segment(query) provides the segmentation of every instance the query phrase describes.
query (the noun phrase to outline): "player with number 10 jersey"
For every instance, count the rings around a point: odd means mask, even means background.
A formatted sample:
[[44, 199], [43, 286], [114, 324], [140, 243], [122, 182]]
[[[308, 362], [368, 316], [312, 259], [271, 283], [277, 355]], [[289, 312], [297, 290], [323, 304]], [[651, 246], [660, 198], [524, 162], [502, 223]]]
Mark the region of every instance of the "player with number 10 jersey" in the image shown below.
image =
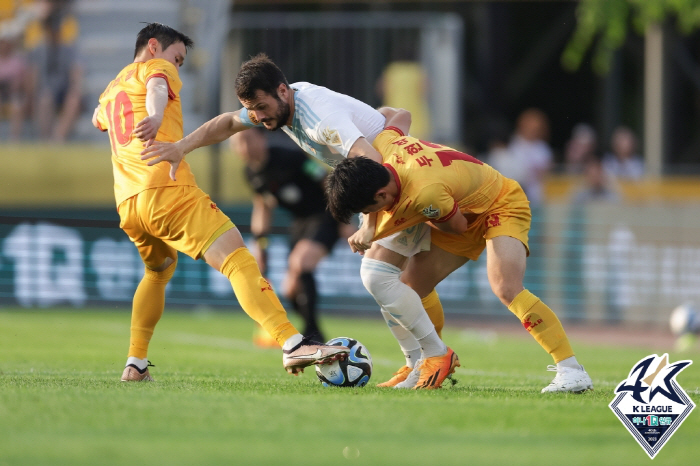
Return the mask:
[[134, 62], [125, 67], [107, 87], [99, 99], [101, 110], [96, 119], [102, 130], [112, 129], [109, 134], [112, 151], [115, 196], [117, 205], [132, 196], [150, 188], [172, 186], [196, 186], [195, 179], [187, 162], [183, 160], [178, 170], [176, 182], [169, 177], [169, 167], [163, 164], [152, 167], [147, 166], [140, 158], [144, 143], [132, 134], [136, 123], [147, 117], [146, 100], [147, 84], [150, 79], [161, 78], [166, 80], [168, 87], [168, 102], [164, 112], [163, 120], [156, 138], [158, 141], [171, 142], [177, 141], [183, 137], [183, 125], [180, 98], [179, 94], [182, 84], [176, 67], [166, 60], [157, 58], [143, 62]]

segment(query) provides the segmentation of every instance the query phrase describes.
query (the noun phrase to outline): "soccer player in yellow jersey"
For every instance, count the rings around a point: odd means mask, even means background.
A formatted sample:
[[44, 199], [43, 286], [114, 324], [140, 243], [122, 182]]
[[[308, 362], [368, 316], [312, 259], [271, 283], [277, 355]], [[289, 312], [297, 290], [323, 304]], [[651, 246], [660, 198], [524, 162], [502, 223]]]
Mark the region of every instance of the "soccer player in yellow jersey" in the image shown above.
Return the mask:
[[262, 277], [257, 263], [246, 247], [238, 230], [230, 220], [197, 185], [187, 162], [182, 160], [172, 180], [168, 165], [149, 166], [141, 158], [141, 151], [156, 141], [174, 142], [184, 137], [179, 93], [182, 85], [178, 71], [194, 42], [186, 35], [160, 23], [150, 23], [138, 33], [133, 62], [124, 68], [103, 92], [93, 116], [93, 123], [98, 129], [108, 132], [111, 144], [116, 204], [121, 221], [120, 226], [136, 246], [145, 265], [145, 274], [134, 295], [132, 315], [130, 344], [122, 381], [152, 380], [148, 368], [147, 351], [154, 329], [164, 310], [166, 285], [173, 276], [177, 263], [177, 250], [195, 259], [203, 259], [229, 279], [239, 302], [244, 311], [274, 337], [283, 349], [283, 365], [288, 372], [296, 375], [309, 365], [327, 363], [346, 356], [348, 348], [322, 345], [305, 338], [293, 327], [270, 284]]
[[[382, 155], [384, 164], [362, 157], [340, 161], [327, 179], [327, 196], [330, 209], [336, 219], [347, 223], [354, 213], [376, 214], [375, 228], [363, 237], [360, 231], [348, 241], [355, 252], [362, 252], [370, 247], [371, 243], [395, 232], [425, 222], [432, 222], [431, 248], [410, 257], [402, 279], [422, 296], [427, 293], [452, 272], [470, 260], [477, 260], [483, 249], [488, 251], [487, 273], [493, 292], [520, 320], [524, 327], [553, 358], [556, 365], [547, 369], [558, 372], [553, 381], [541, 392], [582, 392], [592, 388], [592, 381], [582, 366], [578, 363], [562, 325], [552, 310], [523, 286], [531, 216], [528, 200], [518, 183], [503, 176], [491, 167], [468, 155], [447, 147], [407, 136], [410, 125], [410, 112], [383, 108], [383, 113], [387, 116], [386, 129], [375, 138], [374, 146]], [[415, 383], [414, 388], [431, 385], [454, 369], [444, 357], [425, 359], [409, 374], [404, 383]]]
[[[223, 141], [237, 133], [257, 126], [272, 131], [279, 130], [284, 132], [310, 155], [332, 165], [339, 157], [368, 157], [381, 162], [382, 157], [371, 145], [377, 135], [384, 130], [385, 117], [370, 106], [353, 98], [307, 82], [289, 83], [280, 69], [265, 54], [259, 54], [242, 64], [235, 80], [236, 95], [244, 108], [222, 114], [210, 120], [176, 143], [156, 142], [143, 150], [141, 157], [151, 165], [166, 163], [170, 164], [172, 177], [185, 156], [197, 148]], [[359, 273], [363, 283], [381, 307], [381, 312], [404, 354], [408, 372], [414, 367], [416, 361], [422, 357], [447, 356], [448, 350], [439, 335], [445, 320], [437, 291], [433, 290], [421, 297], [400, 279], [402, 266], [408, 258], [423, 247], [429, 247], [429, 227], [422, 224], [412, 229], [400, 232], [378, 241], [362, 262]]]

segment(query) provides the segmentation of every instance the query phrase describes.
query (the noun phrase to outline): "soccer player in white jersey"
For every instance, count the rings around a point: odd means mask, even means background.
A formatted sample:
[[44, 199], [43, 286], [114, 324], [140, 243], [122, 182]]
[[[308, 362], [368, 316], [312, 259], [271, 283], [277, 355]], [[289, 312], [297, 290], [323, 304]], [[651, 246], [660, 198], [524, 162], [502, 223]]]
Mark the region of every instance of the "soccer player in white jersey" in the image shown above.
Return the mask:
[[[254, 126], [263, 126], [269, 130], [281, 129], [309, 154], [331, 165], [342, 157], [364, 156], [381, 163], [382, 157], [372, 146], [373, 139], [384, 129], [385, 117], [377, 110], [353, 98], [313, 84], [302, 82], [289, 85], [283, 73], [265, 54], [259, 54], [243, 64], [235, 80], [236, 93], [244, 108], [217, 116], [174, 144], [157, 142], [142, 151], [142, 158], [152, 165], [165, 161], [171, 163], [171, 176], [174, 180], [177, 167], [187, 154], [197, 148], [222, 142], [234, 134]], [[444, 322], [443, 311], [437, 293], [433, 290], [425, 296], [420, 296], [400, 280], [401, 270], [410, 256], [430, 247], [429, 227], [420, 225], [376, 242], [366, 253], [361, 268], [361, 276], [365, 286], [381, 307], [383, 316], [402, 349], [407, 363], [389, 380], [379, 386], [413, 388], [409, 375], [419, 358], [450, 357], [454, 355], [439, 337]], [[368, 216], [360, 229], [352, 239], [354, 243], [364, 236], [371, 237], [376, 217]], [[438, 388], [443, 379], [430, 388]]]

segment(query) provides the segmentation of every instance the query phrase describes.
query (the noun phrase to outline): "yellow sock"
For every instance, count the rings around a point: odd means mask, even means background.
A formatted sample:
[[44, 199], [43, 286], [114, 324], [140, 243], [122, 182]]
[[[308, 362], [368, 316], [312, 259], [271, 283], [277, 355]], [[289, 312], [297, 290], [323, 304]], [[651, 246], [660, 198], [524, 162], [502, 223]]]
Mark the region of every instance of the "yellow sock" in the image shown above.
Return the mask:
[[287, 314], [269, 282], [262, 276], [257, 263], [251, 253], [244, 246], [237, 249], [226, 258], [222, 264], [221, 271], [231, 282], [234, 292], [243, 310], [254, 320], [259, 324], [282, 346], [287, 339], [293, 335], [299, 333], [289, 321]]
[[423, 305], [430, 319], [433, 324], [438, 335], [441, 339], [441, 331], [444, 326], [444, 311], [437, 292], [434, 288], [427, 296], [421, 299]]
[[523, 325], [534, 338], [546, 351], [553, 356], [555, 364], [574, 355], [570, 343], [561, 323], [552, 310], [537, 297], [527, 290], [523, 290], [516, 297], [508, 308], [512, 312], [518, 317]]
[[128, 355], [142, 359], [147, 358], [148, 347], [156, 325], [163, 314], [165, 303], [165, 287], [174, 274], [177, 265], [176, 261], [163, 271], [159, 272], [146, 268], [144, 276], [138, 286], [134, 295], [131, 320], [130, 343]]

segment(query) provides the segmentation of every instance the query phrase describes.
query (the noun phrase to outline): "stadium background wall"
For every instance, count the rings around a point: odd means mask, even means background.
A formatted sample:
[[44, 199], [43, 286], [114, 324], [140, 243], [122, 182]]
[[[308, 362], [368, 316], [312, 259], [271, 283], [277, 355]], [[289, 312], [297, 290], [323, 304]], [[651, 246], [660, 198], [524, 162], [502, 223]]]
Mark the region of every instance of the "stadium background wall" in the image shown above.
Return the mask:
[[[525, 285], [568, 320], [648, 323], [665, 325], [671, 310], [682, 302], [700, 298], [700, 208], [695, 205], [674, 203], [576, 206], [560, 203], [534, 210], [530, 255]], [[59, 306], [88, 306], [129, 307], [134, 290], [143, 273], [143, 267], [134, 248], [118, 227], [118, 218], [114, 208], [50, 209], [0, 209], [0, 306], [48, 307]], [[359, 278], [360, 256], [351, 254], [346, 244], [339, 243], [331, 256], [323, 261], [318, 271], [321, 307], [327, 310], [354, 312], [375, 312], [376, 305], [364, 289]], [[239, 309], [229, 283], [205, 264], [181, 255], [178, 269], [167, 291], [167, 305], [188, 309], [210, 306]], [[467, 264], [442, 283], [438, 290], [448, 313], [510, 317], [509, 313], [498, 301], [490, 290], [485, 271], [486, 262], [483, 256], [479, 261]], [[288, 218], [277, 214], [271, 239], [269, 278], [278, 290], [284, 276], [287, 248], [284, 232]], [[249, 241], [250, 206], [241, 205], [224, 208]]]

